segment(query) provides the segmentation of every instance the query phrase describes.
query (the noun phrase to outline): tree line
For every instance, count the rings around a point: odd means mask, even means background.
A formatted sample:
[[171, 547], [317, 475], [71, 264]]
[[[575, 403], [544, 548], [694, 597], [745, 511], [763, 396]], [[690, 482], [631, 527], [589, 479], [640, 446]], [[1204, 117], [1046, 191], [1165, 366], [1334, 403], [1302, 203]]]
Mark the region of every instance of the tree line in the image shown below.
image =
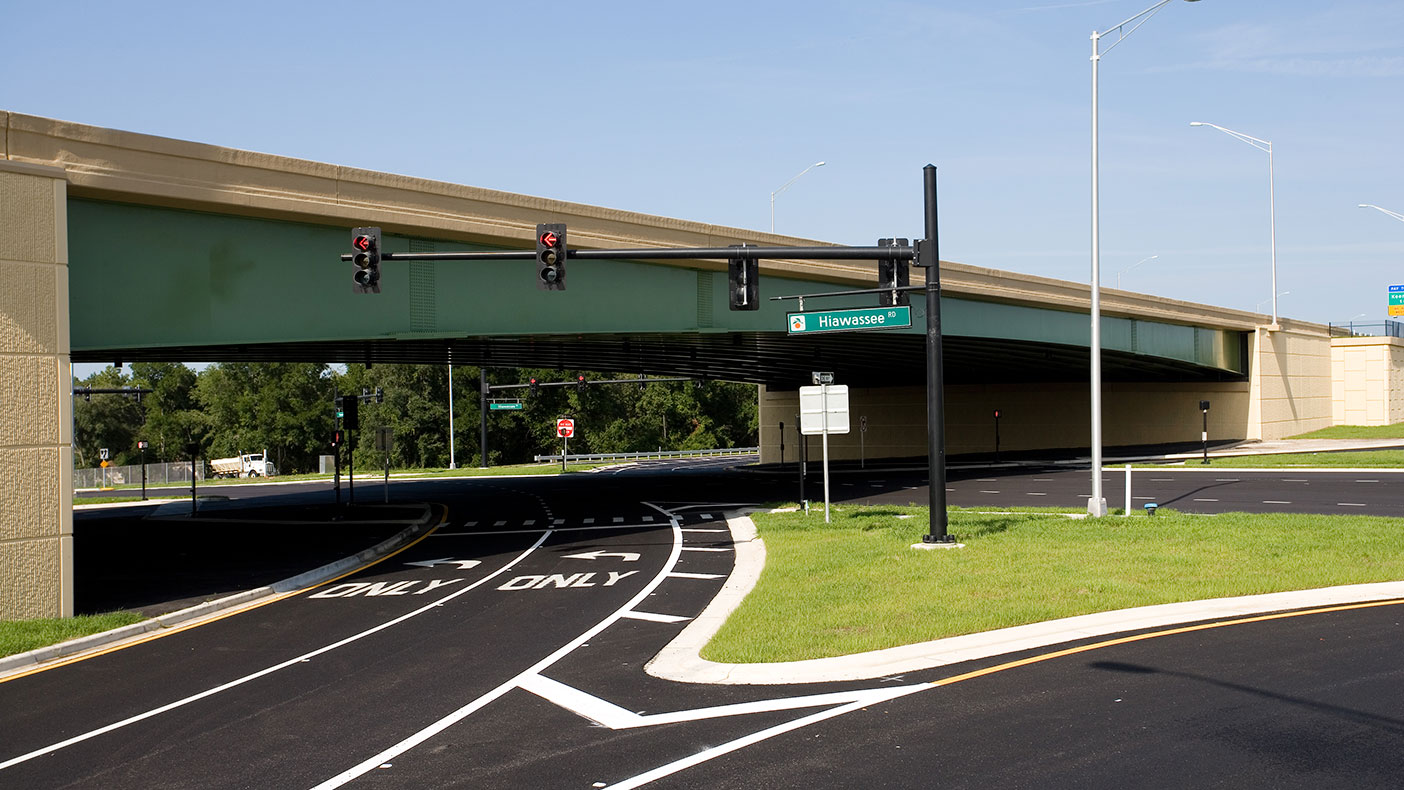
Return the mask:
[[[180, 363], [136, 363], [126, 368], [108, 367], [76, 382], [74, 387], [151, 389], [140, 398], [114, 394], [74, 395], [75, 465], [81, 469], [98, 466], [100, 448], [108, 448], [112, 464], [139, 464], [138, 440], [147, 441], [146, 462], [187, 461], [192, 444], [205, 459], [266, 450], [281, 474], [317, 471], [320, 455], [332, 454], [331, 439], [338, 424], [334, 396], [382, 390], [383, 400], [360, 405], [360, 430], [347, 436], [358, 468], [382, 467], [385, 454], [374, 449], [376, 428], [390, 428], [394, 434], [390, 462], [395, 468], [447, 468], [450, 464], [448, 367], [444, 365], [348, 365], [343, 368], [316, 363], [217, 363], [197, 372]], [[582, 371], [488, 368], [488, 384], [571, 381], [584, 374], [587, 386], [543, 387], [534, 396], [526, 389], [491, 392], [492, 399], [522, 399], [521, 411], [489, 411], [488, 466], [517, 463], [560, 450], [554, 420], [562, 415], [576, 418], [577, 432], [570, 442], [571, 453], [612, 453], [753, 446], [757, 436], [757, 394], [754, 385], [709, 381], [610, 385], [608, 375]], [[454, 432], [452, 453], [458, 466], [479, 466], [479, 367], [453, 367]]]

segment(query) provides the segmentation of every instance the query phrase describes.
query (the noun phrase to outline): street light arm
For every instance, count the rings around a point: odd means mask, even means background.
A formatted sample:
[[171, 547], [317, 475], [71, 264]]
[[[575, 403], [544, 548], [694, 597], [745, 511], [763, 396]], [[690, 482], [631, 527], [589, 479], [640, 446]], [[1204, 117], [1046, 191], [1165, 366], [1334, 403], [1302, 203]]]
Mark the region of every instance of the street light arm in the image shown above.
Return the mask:
[[1404, 221], [1404, 214], [1397, 212], [1372, 204], [1358, 204], [1358, 207], [1365, 208], [1373, 208], [1394, 218], [1401, 221]]
[[[1094, 59], [1098, 58], [1108, 52], [1128, 37], [1172, 0], [1162, 0], [1155, 5], [1102, 32], [1093, 32], [1092, 37], [1095, 42], [1099, 42], [1102, 37], [1114, 31], [1118, 33], [1117, 38], [1109, 45], [1105, 49], [1101, 49], [1099, 44], [1094, 45]], [[1124, 28], [1132, 23], [1136, 23], [1129, 29]]]
[[777, 189], [772, 192], [772, 199], [776, 196], [784, 191], [801, 177], [812, 169], [819, 166], [824, 166], [827, 162], [821, 161], [807, 167], [802, 171], [790, 179]]
[[1199, 122], [1190, 122], [1191, 127], [1210, 127], [1218, 130], [1265, 152], [1271, 153], [1272, 142], [1264, 140], [1211, 123]]

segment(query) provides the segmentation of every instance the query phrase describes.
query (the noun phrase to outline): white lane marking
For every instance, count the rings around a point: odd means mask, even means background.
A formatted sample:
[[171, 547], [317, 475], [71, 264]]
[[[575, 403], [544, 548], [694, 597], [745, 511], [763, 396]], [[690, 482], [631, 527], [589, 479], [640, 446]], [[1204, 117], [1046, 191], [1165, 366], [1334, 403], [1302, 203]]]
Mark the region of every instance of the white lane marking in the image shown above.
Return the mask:
[[1155, 497], [1138, 496], [1133, 496], [1133, 500], [1145, 500], [1152, 501], [1158, 498]]
[[1290, 504], [1292, 503], [1289, 501], [1265, 500], [1261, 502], [1264, 504], [1277, 504], [1281, 505]]
[[331, 644], [207, 690], [70, 738], [0, 763], [1, 770], [37, 757], [50, 754], [67, 747], [144, 720], [236, 687], [352, 643], [437, 608], [441, 605], [484, 584], [515, 566], [542, 545], [550, 534], [549, 530], [514, 559], [497, 570], [474, 583], [415, 610]]
[[1152, 478], [1150, 482], [1173, 482], [1175, 478]]
[[1218, 499], [1206, 498], [1197, 498], [1192, 501], [1199, 502], [1218, 502]]
[[712, 513], [703, 513], [699, 514], [699, 518], [703, 520], [711, 520], [714, 518]]
[[469, 528], [477, 526], [478, 522], [476, 521], [469, 521], [465, 522], [464, 526]]
[[633, 619], [663, 623], [674, 623], [681, 622], [693, 619], [692, 617], [662, 614], [634, 611], [630, 611], [621, 616], [627, 619]]
[[726, 578], [721, 574], [694, 573], [686, 572], [675, 572], [669, 574], [670, 577], [675, 578], [702, 579], [707, 580]]
[[1298, 482], [1305, 483], [1310, 481], [1305, 479], [1282, 479], [1282, 482]]
[[537, 674], [569, 654], [615, 622], [649, 596], [669, 574], [678, 561], [682, 544], [680, 526], [675, 516], [658, 506], [646, 502], [642, 504], [664, 513], [671, 523], [674, 540], [668, 560], [652, 580], [631, 599], [614, 612], [589, 629], [521, 673], [434, 723], [353, 767], [313, 787], [312, 790], [333, 790], [369, 772], [426, 741], [476, 712], [520, 685], [524, 679]]
[[498, 527], [505, 526], [507, 522], [504, 520], [499, 520], [494, 522], [493, 526]]
[[683, 546], [681, 550], [686, 551], [711, 552], [724, 552], [731, 551], [734, 549], [728, 548], [700, 547]]
[[887, 700], [930, 689], [936, 687], [929, 684], [894, 689], [890, 696], [869, 698], [842, 705], [763, 730], [700, 752], [664, 765], [609, 786], [607, 790], [631, 790], [657, 780], [710, 760], [777, 736]]
[[1047, 496], [1047, 493], [1043, 492], [1026, 492], [1026, 495], [1035, 496]]
[[528, 527], [535, 525], [536, 521], [533, 519], [529, 519], [522, 522], [523, 526]]
[[981, 490], [980, 493], [985, 494], [998, 494], [1001, 492], [997, 490]]
[[[735, 716], [859, 702], [868, 705], [894, 698], [894, 691], [912, 693], [912, 687], [868, 689], [764, 700], [656, 714], [638, 714], [570, 686], [540, 675], [524, 679], [520, 687], [597, 724], [617, 730]], [[922, 682], [915, 690], [925, 690], [932, 686]]]
[[624, 523], [624, 517], [612, 517], [612, 522], [616, 524]]
[[1377, 479], [1360, 479], [1353, 482], [1360, 483], [1377, 483], [1381, 482]]
[[1366, 507], [1368, 504], [1364, 503], [1338, 502], [1336, 506], [1353, 507]]
[[561, 518], [553, 519], [552, 524], [553, 526], [557, 526], [563, 524], [565, 520]]
[[977, 479], [976, 483], [977, 482], [997, 482], [998, 480], [999, 479], [989, 478], [987, 479]]
[[593, 524], [596, 520], [592, 517], [584, 518], [582, 523], [588, 525]]
[[1235, 478], [1219, 478], [1214, 481], [1219, 482], [1239, 482], [1242, 480]]
[[703, 528], [682, 528], [681, 532], [688, 533], [725, 533], [730, 531], [726, 529]]
[[642, 521], [647, 522], [651, 522], [654, 520], [652, 516], [646, 515], [642, 517]]

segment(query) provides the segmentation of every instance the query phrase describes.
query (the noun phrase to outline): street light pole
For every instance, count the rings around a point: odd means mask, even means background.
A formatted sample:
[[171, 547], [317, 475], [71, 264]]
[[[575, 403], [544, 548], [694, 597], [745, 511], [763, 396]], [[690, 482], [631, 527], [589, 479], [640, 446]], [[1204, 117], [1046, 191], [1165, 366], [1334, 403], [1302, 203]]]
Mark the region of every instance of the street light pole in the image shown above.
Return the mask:
[[784, 191], [802, 176], [814, 168], [823, 166], [827, 163], [824, 160], [811, 165], [790, 179], [784, 184], [770, 194], [770, 230], [773, 234], [775, 229], [774, 214], [775, 197]]
[[[1101, 349], [1100, 302], [1099, 167], [1098, 70], [1101, 57], [1109, 52], [1172, 0], [1161, 1], [1104, 32], [1093, 31], [1091, 35], [1092, 46], [1091, 135], [1091, 238], [1092, 245], [1091, 256], [1090, 316], [1091, 331], [1090, 348], [1092, 492], [1087, 505], [1088, 513], [1094, 516], [1106, 516], [1107, 506], [1102, 490]], [[1103, 50], [1101, 40], [1107, 33], [1117, 33], [1117, 38]]]
[[1271, 329], [1276, 330], [1278, 326], [1276, 247], [1275, 238], [1275, 198], [1273, 152], [1273, 146], [1271, 142], [1210, 123], [1198, 122], [1191, 122], [1191, 127], [1210, 127], [1218, 130], [1267, 153], [1269, 162], [1271, 273], [1272, 299], [1272, 316]]

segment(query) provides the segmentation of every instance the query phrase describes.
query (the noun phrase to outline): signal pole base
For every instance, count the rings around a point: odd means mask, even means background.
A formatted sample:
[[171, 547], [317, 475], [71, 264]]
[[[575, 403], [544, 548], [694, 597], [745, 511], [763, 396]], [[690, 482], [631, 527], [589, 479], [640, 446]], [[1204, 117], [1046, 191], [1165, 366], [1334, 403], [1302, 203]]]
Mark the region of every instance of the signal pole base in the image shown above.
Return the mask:
[[1093, 517], [1103, 517], [1109, 513], [1106, 498], [1094, 499], [1089, 498], [1087, 505], [1087, 513]]
[[922, 535], [922, 542], [911, 545], [911, 549], [922, 550], [953, 549], [964, 548], [966, 544], [956, 542], [955, 537], [949, 534], [941, 536], [934, 536], [930, 534]]

